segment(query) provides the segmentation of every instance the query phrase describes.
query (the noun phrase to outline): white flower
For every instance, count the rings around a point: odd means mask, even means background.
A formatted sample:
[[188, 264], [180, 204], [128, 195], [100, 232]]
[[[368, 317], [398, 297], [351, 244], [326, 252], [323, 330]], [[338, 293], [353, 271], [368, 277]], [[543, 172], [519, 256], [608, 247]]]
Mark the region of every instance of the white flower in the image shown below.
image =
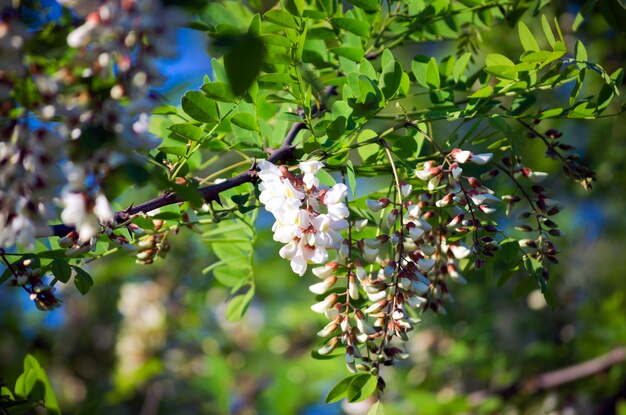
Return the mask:
[[412, 240], [416, 242], [421, 239], [425, 232], [424, 230], [416, 226], [415, 227], [411, 227], [409, 230], [409, 235]]
[[65, 192], [63, 196], [62, 201], [65, 207], [61, 214], [61, 220], [68, 225], [74, 225], [79, 235], [79, 242], [83, 243], [88, 241], [100, 231], [100, 221], [104, 222], [111, 221], [114, 216], [107, 199], [103, 194], [99, 194], [96, 198], [95, 202], [92, 206], [88, 196], [84, 193]]
[[84, 24], [80, 26], [75, 29], [68, 35], [67, 40], [68, 45], [73, 48], [77, 48], [87, 46], [92, 40], [99, 25], [98, 18], [87, 18]]
[[291, 267], [294, 272], [300, 276], [304, 275], [305, 272], [309, 263], [320, 264], [326, 262], [328, 259], [328, 253], [325, 248], [317, 246], [313, 246], [306, 244], [305, 240], [301, 239], [300, 241], [292, 241], [279, 250], [279, 255], [283, 258], [290, 260]]
[[363, 230], [367, 225], [368, 224], [368, 220], [366, 219], [362, 219], [360, 220], [356, 220], [354, 223], [354, 227], [357, 232], [359, 232]]
[[468, 247], [462, 244], [455, 244], [449, 246], [450, 251], [451, 251], [455, 258], [460, 259], [464, 258], [470, 255], [471, 251]]
[[429, 291], [429, 284], [425, 284], [425, 283], [421, 281], [417, 281], [413, 280], [411, 285], [412, 291], [419, 295], [424, 294]]
[[325, 355], [331, 353], [336, 347], [339, 343], [339, 338], [337, 337], [333, 337], [321, 348], [318, 350], [318, 354], [323, 355]]
[[472, 154], [471, 158], [470, 159], [471, 162], [479, 165], [483, 165], [487, 163], [493, 158], [493, 154], [491, 153], [483, 153], [481, 154]]
[[328, 310], [332, 308], [335, 303], [336, 303], [338, 298], [337, 294], [333, 293], [333, 294], [328, 295], [325, 299], [311, 306], [311, 310], [312, 310], [317, 313], [324, 313]]
[[435, 259], [430, 259], [422, 258], [417, 261], [417, 265], [419, 269], [423, 272], [427, 272], [431, 270], [434, 266], [436, 262]]
[[373, 200], [370, 199], [366, 200], [366, 205], [369, 210], [373, 212], [377, 212], [381, 210], [381, 209], [386, 206], [381, 202], [377, 200]]
[[98, 194], [96, 197], [95, 204], [93, 211], [100, 220], [104, 222], [112, 221], [114, 218], [114, 214], [112, 210], [106, 197], [102, 194]]
[[418, 219], [421, 214], [421, 210], [418, 205], [412, 205], [407, 208], [407, 211], [409, 218], [414, 219]]
[[322, 330], [317, 333], [317, 336], [324, 337], [326, 337], [330, 335], [337, 329], [339, 325], [337, 321], [333, 320], [333, 321], [329, 322]]
[[363, 255], [364, 259], [368, 262], [374, 262], [379, 254], [379, 250], [377, 249], [371, 249], [366, 244], [363, 248]]
[[412, 185], [405, 183], [401, 185], [401, 194], [404, 196], [402, 197], [407, 197], [411, 194], [412, 190]]
[[360, 332], [366, 334], [370, 335], [376, 333], [376, 331], [366, 320], [366, 318], [361, 310], [357, 310], [355, 313], [355, 317], [357, 327]]
[[414, 308], [418, 308], [427, 303], [427, 299], [422, 297], [416, 296], [410, 296], [407, 301], [410, 306]]
[[305, 210], [297, 209], [287, 209], [274, 212], [274, 214], [276, 221], [272, 227], [274, 234], [274, 240], [284, 243], [288, 243], [296, 237], [302, 237], [302, 228], [306, 229], [309, 225], [309, 215]]
[[318, 161], [307, 161], [305, 162], [300, 162], [299, 164], [300, 170], [304, 173], [303, 177], [303, 181], [307, 189], [319, 186], [319, 179], [315, 176], [322, 167], [324, 167], [324, 164]]
[[261, 192], [259, 199], [265, 206], [266, 210], [273, 213], [275, 211], [282, 209], [296, 209], [300, 207], [305, 196], [304, 193], [294, 188], [289, 180], [281, 180], [273, 175], [270, 175], [267, 180], [261, 182], [259, 186]]
[[454, 179], [458, 180], [458, 179], [461, 175], [463, 171], [462, 168], [457, 165], [452, 167], [451, 168], [451, 172]]
[[458, 272], [457, 268], [453, 263], [449, 263], [447, 266], [447, 271], [451, 278], [456, 282], [462, 285], [466, 285], [467, 284], [467, 280]]
[[312, 293], [317, 294], [322, 294], [326, 292], [336, 283], [337, 279], [338, 278], [334, 276], [330, 276], [323, 281], [309, 286], [309, 289]]
[[475, 205], [480, 205], [486, 203], [496, 202], [500, 202], [500, 199], [490, 194], [486, 193], [480, 193], [482, 194], [478, 194], [470, 196], [470, 197], [472, 201]]
[[[314, 268], [312, 272], [316, 276], [321, 279], [325, 279], [332, 275], [336, 268], [336, 263], [331, 263], [320, 267]], [[334, 266], [330, 264], [334, 264], [335, 266]]]
[[433, 177], [431, 173], [429, 168], [425, 168], [427, 169], [420, 170], [416, 170], [415, 174], [420, 180], [427, 181], [431, 178]]
[[450, 153], [454, 159], [459, 163], [462, 164], [466, 162], [472, 157], [472, 153], [469, 151], [457, 148], [453, 150]]
[[542, 182], [547, 178], [548, 174], [544, 172], [539, 172], [533, 171], [529, 173], [527, 177], [534, 183], [538, 183]]

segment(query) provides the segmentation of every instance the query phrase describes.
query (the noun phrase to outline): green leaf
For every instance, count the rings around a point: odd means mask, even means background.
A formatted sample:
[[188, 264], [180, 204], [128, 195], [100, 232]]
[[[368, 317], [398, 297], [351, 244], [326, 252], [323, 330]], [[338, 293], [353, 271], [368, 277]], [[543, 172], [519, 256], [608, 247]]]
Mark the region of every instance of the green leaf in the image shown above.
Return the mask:
[[393, 54], [390, 49], [386, 48], [382, 51], [381, 58], [381, 68], [384, 68], [391, 63], [395, 61], [395, 56], [394, 58]]
[[336, 47], [328, 50], [336, 55], [344, 57], [354, 62], [358, 63], [363, 59], [364, 55], [363, 49], [359, 47]]
[[295, 16], [300, 17], [302, 16], [304, 8], [304, 0], [283, 0], [282, 3], [283, 3], [283, 7], [290, 13]]
[[541, 291], [545, 292], [547, 285], [543, 273], [544, 268], [541, 262], [540, 262], [534, 258], [526, 256], [523, 261], [524, 266], [528, 273], [532, 276], [536, 283], [541, 287]]
[[485, 62], [487, 67], [496, 66], [503, 66], [514, 67], [515, 63], [505, 56], [500, 54], [493, 53], [486, 55], [486, 59]]
[[575, 57], [579, 64], [582, 62], [586, 62], [588, 59], [588, 57], [586, 49], [583, 43], [579, 40], [577, 40], [575, 44]]
[[56, 279], [64, 283], [68, 282], [71, 276], [71, 268], [67, 261], [58, 258], [51, 261], [50, 268]]
[[257, 131], [258, 127], [256, 119], [253, 115], [249, 113], [245, 113], [241, 112], [236, 114], [230, 119], [231, 123], [241, 128], [251, 131]]
[[200, 88], [205, 92], [205, 94], [209, 97], [218, 101], [223, 102], [227, 102], [231, 103], [235, 102], [235, 98], [229, 88], [227, 84], [219, 82], [212, 82], [206, 83]]
[[24, 363], [25, 367], [24, 372], [19, 376], [16, 382], [15, 387], [15, 394], [20, 397], [27, 398], [34, 388], [37, 382], [38, 376], [37, 371], [26, 367], [26, 359]]
[[74, 277], [74, 283], [79, 292], [84, 295], [88, 292], [93, 285], [93, 280], [90, 274], [85, 271], [81, 268], [77, 266], [72, 266], [72, 267], [76, 273]]
[[360, 8], [368, 12], [375, 12], [381, 9], [381, 1], [379, 0], [347, 0], [347, 1], [355, 6]]
[[331, 140], [335, 140], [341, 137], [346, 130], [347, 120], [344, 116], [339, 116], [332, 121], [326, 128], [326, 133]]
[[461, 76], [464, 72], [466, 69], [471, 58], [472, 54], [468, 52], [461, 56], [455, 63], [453, 69], [453, 78], [455, 82], [458, 82]]
[[266, 53], [263, 41], [257, 36], [248, 33], [237, 37], [233, 44], [229, 49], [224, 56], [224, 65], [229, 83], [231, 87], [232, 93], [236, 96], [242, 96], [253, 83], [259, 73]]
[[58, 403], [45, 370], [41, 366], [34, 356], [27, 354], [24, 360], [24, 371], [16, 381], [15, 390], [16, 395], [24, 398], [29, 397], [33, 400], [42, 401], [46, 409], [47, 415], [60, 415], [61, 413]]
[[426, 69], [426, 80], [427, 84], [430, 89], [435, 89], [435, 90], [440, 88], [440, 77], [438, 68], [437, 63], [433, 56], [428, 63]]
[[295, 81], [286, 73], [269, 73], [260, 75], [257, 79], [259, 83], [273, 83], [281, 85], [281, 86], [291, 84]]
[[351, 18], [335, 18], [331, 19], [331, 23], [336, 27], [347, 31], [355, 34], [362, 37], [369, 37], [371, 28], [369, 24], [365, 21]]
[[510, 266], [516, 264], [519, 260], [520, 249], [518, 241], [514, 239], [506, 239], [500, 243], [500, 248], [499, 253], [500, 257], [506, 264]]
[[544, 14], [541, 18], [542, 28], [545, 36], [548, 42], [553, 49], [556, 42], [552, 29], [548, 20]]
[[[387, 100], [391, 99], [398, 89], [400, 85], [402, 77], [403, 71], [401, 66], [399, 62], [393, 61], [394, 62], [389, 62], [382, 72], [380, 80], [379, 87]], [[438, 80], [438, 73], [437, 78]]]
[[528, 27], [524, 23], [520, 21], [518, 25], [518, 32], [521, 43], [525, 51], [539, 51], [540, 49], [538, 44], [532, 33]]
[[371, 79], [376, 79], [377, 77], [377, 73], [375, 69], [369, 60], [365, 59], [363, 59], [360, 63], [359, 68], [360, 74], [364, 75]]
[[186, 140], [196, 141], [197, 142], [202, 141], [206, 134], [205, 134], [203, 130], [196, 126], [192, 124], [188, 123], [179, 123], [175, 124], [171, 124], [168, 128], [172, 133]]
[[559, 24], [558, 18], [555, 16], [553, 20], [559, 39], [564, 45], [565, 41], [564, 36], [563, 37], [562, 31]]
[[298, 29], [299, 27], [295, 20], [293, 16], [287, 12], [282, 10], [271, 10], [265, 13], [264, 18], [268, 21], [283, 27], [295, 29]]
[[582, 7], [580, 8], [575, 17], [574, 21], [572, 25], [572, 29], [575, 33], [582, 23], [592, 12], [598, 0], [586, 0]]
[[198, 91], [189, 91], [181, 98], [181, 103], [183, 111], [195, 120], [205, 123], [209, 122], [218, 121], [219, 117], [216, 102], [207, 97], [202, 93]]
[[185, 156], [187, 152], [187, 148], [186, 147], [178, 146], [162, 146], [157, 149], [163, 153], [169, 154], [181, 157]]
[[335, 180], [325, 169], [321, 169], [318, 173], [317, 175], [320, 181], [320, 184], [326, 185], [330, 187], [331, 187], [336, 184]]
[[376, 391], [377, 385], [377, 377], [370, 374], [357, 374], [350, 383], [346, 394], [348, 402], [359, 402], [364, 400], [368, 398]]
[[340, 400], [346, 396], [349, 387], [351, 383], [357, 375], [353, 375], [343, 379], [336, 384], [328, 393], [325, 400], [326, 403], [331, 403], [336, 402]]
[[282, 47], [287, 48], [291, 48], [292, 44], [290, 40], [283, 36], [272, 34], [263, 34], [265, 35], [261, 35], [261, 39], [268, 45], [270, 45]]
[[426, 77], [427, 70], [427, 66], [429, 62], [430, 58], [424, 55], [418, 55], [413, 58], [412, 63], [412, 71], [418, 83], [427, 88], [429, 88], [427, 81], [427, 75]]
[[177, 212], [167, 211], [163, 212], [160, 212], [156, 214], [151, 216], [152, 219], [169, 220], [174, 220], [179, 221], [181, 218], [181, 214]]
[[354, 167], [351, 161], [352, 160], [348, 160], [346, 164], [346, 170], [348, 181], [348, 183], [350, 187], [353, 198], [354, 200], [356, 197], [356, 179], [355, 174]]
[[514, 296], [518, 298], [524, 296], [528, 294], [535, 289], [538, 288], [537, 282], [532, 278], [528, 276], [524, 276], [518, 283], [515, 288], [514, 292]]
[[225, 259], [231, 262], [213, 269], [213, 275], [218, 282], [228, 287], [233, 287], [239, 285], [241, 281], [249, 278], [250, 270], [247, 257], [243, 256], [236, 256]]
[[178, 114], [178, 111], [176, 107], [169, 105], [163, 104], [159, 106], [152, 110], [151, 114], [154, 115], [174, 115]]
[[366, 415], [386, 415], [382, 404], [380, 401], [376, 401], [369, 409]]
[[481, 88], [475, 92], [471, 95], [470, 94], [470, 98], [485, 98], [490, 97], [493, 93], [493, 87], [488, 85], [486, 86]]
[[245, 289], [245, 293], [236, 295], [229, 301], [226, 312], [226, 319], [229, 321], [236, 321], [240, 319], [244, 315], [254, 296], [255, 291], [254, 286], [248, 284], [244, 287], [238, 290], [237, 292], [240, 292]]

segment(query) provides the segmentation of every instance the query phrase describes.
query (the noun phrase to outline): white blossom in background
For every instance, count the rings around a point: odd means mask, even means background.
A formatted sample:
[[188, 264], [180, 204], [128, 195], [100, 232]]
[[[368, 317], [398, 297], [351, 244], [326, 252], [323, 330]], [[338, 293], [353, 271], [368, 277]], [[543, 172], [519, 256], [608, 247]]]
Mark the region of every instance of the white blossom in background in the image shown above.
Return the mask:
[[289, 260], [293, 271], [301, 276], [305, 273], [309, 264], [325, 264], [329, 258], [328, 249], [339, 249], [343, 239], [338, 231], [348, 228], [347, 218], [349, 214], [347, 206], [342, 202], [346, 199], [347, 187], [343, 184], [336, 184], [328, 189], [321, 189], [316, 175], [324, 165], [318, 161], [302, 162], [299, 166], [301, 175], [294, 175], [284, 167], [278, 167], [266, 160], [259, 162], [260, 194], [259, 199], [264, 205], [267, 211], [273, 214], [275, 221], [272, 228], [275, 240], [286, 244], [279, 252], [280, 256]]
[[[0, 127], [1, 140], [0, 147], [0, 246], [8, 247], [16, 243], [31, 247], [36, 236], [48, 233], [48, 221], [55, 218], [55, 203], [62, 208], [61, 219], [66, 225], [76, 226], [78, 233], [70, 239], [83, 245], [103, 230], [102, 225], [114, 219], [109, 202], [102, 191], [102, 184], [112, 170], [126, 164], [142, 164], [146, 160], [139, 154], [157, 146], [161, 142], [148, 131], [150, 113], [159, 103], [153, 88], [161, 85], [164, 79], [155, 63], [157, 59], [173, 57], [176, 52], [176, 31], [188, 21], [181, 8], [165, 7], [159, 0], [59, 0], [62, 5], [69, 8], [83, 22], [67, 36], [68, 47], [77, 49], [70, 62], [42, 71], [29, 61], [27, 42], [33, 37], [19, 19], [19, 15], [10, 2], [2, 6], [0, 20], [0, 101], [11, 104], [11, 108], [2, 107], [0, 116], [8, 118]], [[11, 96], [26, 75], [32, 79], [42, 101], [29, 108], [17, 108]], [[99, 78], [113, 84], [108, 94], [90, 89], [91, 78]], [[37, 117], [37, 128], [31, 127], [29, 120]], [[116, 240], [117, 235], [108, 236]], [[55, 123], [46, 125], [47, 120]]]
[[58, 164], [64, 139], [54, 132], [41, 128], [33, 130], [26, 125], [14, 124], [6, 133], [9, 139], [0, 143], [0, 247], [10, 247], [16, 243], [28, 247], [34, 246], [34, 237], [48, 229], [47, 222], [55, 217], [52, 200], [55, 195], [55, 189], [65, 181]]

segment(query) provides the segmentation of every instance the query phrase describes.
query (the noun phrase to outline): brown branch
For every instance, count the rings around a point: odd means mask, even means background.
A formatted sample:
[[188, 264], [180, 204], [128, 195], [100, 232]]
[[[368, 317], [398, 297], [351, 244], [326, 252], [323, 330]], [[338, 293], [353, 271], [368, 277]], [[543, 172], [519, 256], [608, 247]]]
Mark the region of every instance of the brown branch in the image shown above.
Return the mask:
[[[229, 189], [237, 187], [245, 183], [255, 183], [257, 179], [257, 173], [254, 167], [232, 178], [216, 184], [200, 188], [197, 190], [205, 201], [218, 201], [220, 193]], [[168, 192], [146, 202], [128, 208], [122, 211], [116, 212], [116, 222], [125, 222], [130, 216], [142, 213], [146, 213], [165, 206], [185, 201], [173, 192]], [[279, 148], [273, 151], [267, 160], [273, 163], [289, 160], [293, 155], [293, 143], [298, 133], [307, 127], [304, 122], [297, 122], [293, 124]], [[65, 236], [75, 228], [63, 224], [51, 225], [52, 233], [47, 235], [40, 235], [40, 237], [49, 236]]]
[[603, 372], [616, 365], [626, 361], [626, 347], [618, 347], [607, 353], [582, 363], [538, 375], [532, 378], [515, 383], [505, 388], [494, 390], [483, 390], [474, 392], [469, 395], [468, 399], [471, 405], [476, 406], [489, 397], [496, 395], [505, 398], [509, 398], [517, 394], [528, 395], [547, 390], [553, 389], [562, 385], [594, 375]]

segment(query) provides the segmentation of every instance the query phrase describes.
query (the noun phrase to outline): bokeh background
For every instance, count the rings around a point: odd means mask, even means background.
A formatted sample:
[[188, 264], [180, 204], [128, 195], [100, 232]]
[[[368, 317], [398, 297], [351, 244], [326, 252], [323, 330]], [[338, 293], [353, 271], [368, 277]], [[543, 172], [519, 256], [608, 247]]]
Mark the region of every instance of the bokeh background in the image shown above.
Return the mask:
[[[136, 266], [132, 257], [123, 254], [98, 260], [88, 266], [96, 284], [85, 297], [70, 288], [62, 292], [63, 307], [45, 314], [7, 285], [0, 287], [0, 378], [12, 385], [22, 369], [24, 354], [33, 353], [47, 370], [65, 414], [320, 414], [365, 413], [368, 405], [323, 404], [326, 392], [346, 373], [341, 359], [318, 361], [309, 356], [322, 321], [308, 308], [315, 301], [307, 288], [314, 280], [308, 275], [299, 279], [277, 255], [279, 245], [272, 240], [267, 214], [258, 213], [259, 233], [254, 254], [256, 297], [243, 320], [229, 323], [224, 317], [229, 290], [202, 270], [216, 260], [198, 236], [187, 228], [172, 237], [170, 255], [151, 266]], [[558, 217], [564, 236], [559, 242], [561, 264], [553, 266], [550, 283], [558, 300], [556, 310], [550, 310], [538, 290], [519, 297], [513, 292], [522, 272], [498, 287], [505, 266], [496, 260], [484, 271], [467, 273], [468, 285], [453, 288], [454, 302], [446, 303], [447, 315], [426, 314], [407, 346], [411, 357], [396, 368], [384, 368], [388, 387], [384, 400], [387, 414], [626, 414], [626, 363], [617, 363], [609, 369], [547, 391], [504, 390], [543, 373], [577, 364], [626, 346], [626, 168], [626, 119], [622, 115], [593, 121], [561, 120], [540, 127], [562, 129], [567, 142], [577, 146], [585, 164], [597, 170], [597, 180], [590, 192], [563, 177], [558, 163], [544, 158], [542, 144], [529, 139], [522, 150], [532, 168], [551, 173], [547, 186], [566, 208]], [[186, 28], [179, 31], [180, 57], [159, 64], [170, 81], [159, 91], [171, 105], [177, 105], [184, 90], [201, 86], [203, 75], [211, 75], [210, 46], [203, 34]], [[625, 35], [611, 28], [600, 15], [595, 15], [574, 35], [585, 43], [591, 61], [600, 63], [611, 73], [626, 62]], [[497, 25], [483, 35], [487, 50], [516, 57], [521, 50], [511, 28]], [[582, 2], [555, 1], [544, 12], [558, 16], [569, 43], [575, 40], [569, 29]], [[428, 44], [403, 51], [407, 60], [417, 53], [443, 54], [449, 51]], [[54, 1], [42, 2], [46, 19], [54, 19], [58, 8]], [[568, 89], [544, 93], [546, 102], [568, 96]], [[435, 126], [436, 136], [444, 136], [453, 126], [442, 123]], [[153, 197], [154, 189], [139, 189], [134, 196]], [[540, 31], [539, 19], [526, 20], [532, 30]], [[476, 392], [485, 392], [485, 399], [477, 404]], [[116, 207], [123, 208], [131, 201], [121, 199]], [[620, 112], [614, 106], [607, 113]], [[361, 183], [363, 189], [375, 184]]]

